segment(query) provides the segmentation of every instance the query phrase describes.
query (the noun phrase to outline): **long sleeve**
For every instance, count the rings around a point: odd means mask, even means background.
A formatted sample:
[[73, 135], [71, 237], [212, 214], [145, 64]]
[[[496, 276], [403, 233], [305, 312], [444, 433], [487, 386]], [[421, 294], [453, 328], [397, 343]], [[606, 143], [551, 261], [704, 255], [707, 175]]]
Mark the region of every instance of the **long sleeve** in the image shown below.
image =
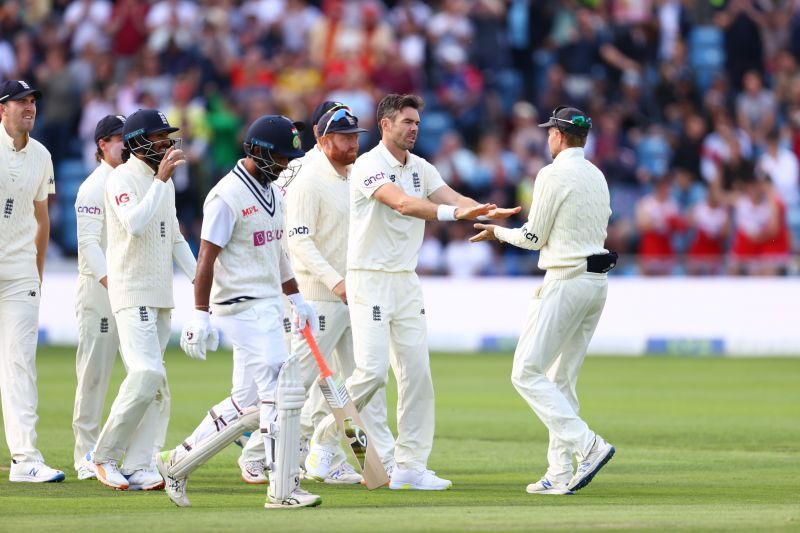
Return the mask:
[[80, 188], [75, 202], [77, 225], [78, 250], [91, 272], [92, 277], [98, 282], [107, 275], [107, 263], [102, 243], [102, 239], [105, 222], [104, 205], [102, 194], [102, 190], [87, 192]]
[[531, 208], [527, 222], [521, 228], [497, 228], [494, 235], [500, 240], [521, 248], [532, 250], [539, 250], [546, 244], [557, 213], [563, 199], [563, 193], [559, 193], [554, 179], [545, 166], [538, 175], [534, 185]]
[[123, 228], [132, 235], [137, 236], [142, 234], [157, 212], [162, 201], [171, 190], [168, 184], [157, 179], [153, 180], [144, 196], [140, 201], [134, 188], [122, 179], [109, 179], [107, 192], [110, 199], [109, 203], [120, 221]]
[[325, 258], [314, 242], [313, 238], [318, 229], [316, 225], [323, 218], [318, 215], [321, 208], [318, 192], [320, 190], [313, 187], [303, 187], [302, 190], [295, 190], [287, 196], [287, 227], [289, 231], [289, 251], [293, 258], [301, 263], [305, 269], [322, 282], [328, 289], [332, 289], [338, 283], [344, 279], [342, 273], [338, 272]]
[[190, 280], [194, 280], [196, 272], [196, 260], [187, 241], [185, 239], [180, 230], [180, 225], [176, 216], [173, 223], [174, 229], [173, 258], [178, 266], [186, 275]]

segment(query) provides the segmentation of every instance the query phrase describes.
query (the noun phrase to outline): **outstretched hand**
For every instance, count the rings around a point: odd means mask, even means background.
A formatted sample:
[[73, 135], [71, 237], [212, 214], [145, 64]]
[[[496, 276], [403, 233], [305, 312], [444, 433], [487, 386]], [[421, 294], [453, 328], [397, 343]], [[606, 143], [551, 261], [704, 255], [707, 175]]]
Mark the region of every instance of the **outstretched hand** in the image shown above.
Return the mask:
[[513, 208], [496, 208], [490, 211], [486, 214], [486, 218], [490, 220], [496, 220], [505, 219], [510, 217], [520, 212], [522, 207], [518, 206]]
[[499, 225], [477, 223], [472, 226], [476, 229], [483, 230], [469, 239], [470, 242], [477, 242], [486, 241], [497, 240], [494, 231]]
[[458, 207], [455, 212], [455, 218], [458, 220], [463, 220], [476, 219], [481, 216], [488, 216], [489, 213], [497, 209], [496, 204], [478, 204], [471, 207]]

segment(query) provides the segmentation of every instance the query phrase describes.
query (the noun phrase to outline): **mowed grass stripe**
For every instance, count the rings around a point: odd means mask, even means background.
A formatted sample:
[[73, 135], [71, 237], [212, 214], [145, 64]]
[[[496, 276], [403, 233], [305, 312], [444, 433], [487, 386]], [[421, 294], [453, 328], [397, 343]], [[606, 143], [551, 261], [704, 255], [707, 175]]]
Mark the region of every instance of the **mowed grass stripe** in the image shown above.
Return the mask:
[[[511, 357], [507, 354], [477, 355], [435, 355], [432, 362], [437, 399], [437, 437], [429, 467], [455, 482], [452, 490], [442, 493], [376, 491], [371, 493], [359, 487], [336, 487], [304, 482], [305, 487], [322, 495], [323, 506], [312, 510], [269, 512], [262, 509], [265, 488], [241, 483], [235, 461], [239, 448], [231, 447], [194, 474], [188, 485], [193, 508], [177, 509], [163, 493], [117, 493], [91, 481], [78, 483], [73, 474], [71, 416], [74, 391], [74, 349], [42, 348], [39, 354], [40, 409], [39, 444], [50, 464], [67, 472], [67, 482], [46, 486], [8, 483], [8, 460], [0, 462], [0, 531], [58, 530], [102, 530], [121, 525], [176, 531], [215, 531], [251, 528], [290, 531], [523, 531], [537, 529], [738, 529], [799, 530], [798, 489], [800, 438], [800, 359], [640, 358], [588, 357], [578, 386], [582, 417], [618, 447], [616, 456], [590, 486], [571, 497], [536, 497], [525, 494], [524, 487], [544, 473], [548, 434], [510, 384]], [[195, 427], [208, 408], [228, 394], [230, 387], [230, 354], [215, 352], [205, 364], [192, 361], [173, 349], [166, 358], [172, 397], [172, 415], [167, 444], [172, 447]], [[115, 393], [124, 374], [118, 363], [110, 390]], [[392, 382], [389, 396], [392, 407], [396, 396]]]

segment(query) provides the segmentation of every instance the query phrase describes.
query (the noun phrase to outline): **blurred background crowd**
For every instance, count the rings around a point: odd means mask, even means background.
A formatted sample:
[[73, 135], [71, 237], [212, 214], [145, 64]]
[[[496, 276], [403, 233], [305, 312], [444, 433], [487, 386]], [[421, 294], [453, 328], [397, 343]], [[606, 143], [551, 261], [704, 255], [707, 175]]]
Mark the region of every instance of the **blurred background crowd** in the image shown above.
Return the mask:
[[[74, 256], [77, 248], [73, 205], [78, 186], [95, 166], [93, 135], [96, 122], [106, 114], [128, 114], [141, 107], [159, 108], [178, 127], [190, 162], [175, 177], [178, 215], [187, 238], [196, 249], [205, 194], [240, 158], [242, 134], [250, 122], [264, 113], [279, 113], [304, 121], [322, 99], [346, 102], [370, 133], [361, 135], [362, 153], [376, 144], [375, 106], [385, 93], [418, 93], [426, 100], [416, 152], [434, 163], [450, 186], [477, 199], [505, 206], [522, 205], [526, 216], [536, 172], [550, 161], [545, 130], [536, 127], [561, 103], [584, 108], [594, 120], [586, 154], [605, 172], [611, 192], [613, 214], [607, 246], [624, 256], [615, 274], [674, 275], [793, 275], [800, 271], [800, 192], [798, 179], [800, 144], [800, 0], [398, 0], [242, 0], [5, 0], [0, 7], [0, 79], [24, 79], [43, 92], [34, 134], [53, 154], [58, 192], [51, 206], [53, 255]], [[419, 264], [419, 272], [452, 276], [537, 274], [537, 255], [486, 243], [468, 244], [469, 224], [428, 224]], [[304, 148], [313, 146], [309, 127], [304, 134]]]

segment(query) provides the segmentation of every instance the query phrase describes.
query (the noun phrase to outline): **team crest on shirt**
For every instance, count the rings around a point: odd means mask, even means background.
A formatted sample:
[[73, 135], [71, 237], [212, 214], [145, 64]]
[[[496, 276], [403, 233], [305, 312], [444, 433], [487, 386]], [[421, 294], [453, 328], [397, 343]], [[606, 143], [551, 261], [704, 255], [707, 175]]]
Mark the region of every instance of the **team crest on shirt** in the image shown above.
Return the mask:
[[421, 184], [420, 180], [419, 175], [417, 172], [413, 172], [412, 175], [413, 184], [415, 191], [419, 192], [421, 189]]

